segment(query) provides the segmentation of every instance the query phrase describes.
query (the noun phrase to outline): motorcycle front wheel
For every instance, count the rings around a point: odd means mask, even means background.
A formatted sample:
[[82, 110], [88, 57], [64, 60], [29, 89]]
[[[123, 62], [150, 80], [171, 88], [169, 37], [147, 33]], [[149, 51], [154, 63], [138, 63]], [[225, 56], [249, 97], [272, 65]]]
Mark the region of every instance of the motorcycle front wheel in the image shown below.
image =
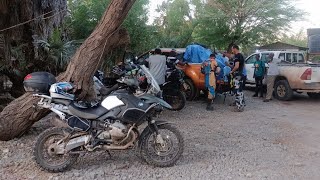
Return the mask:
[[157, 143], [157, 135], [155, 131], [150, 131], [141, 137], [142, 140], [140, 148], [141, 148], [141, 157], [149, 164], [160, 167], [169, 167], [174, 165], [179, 159], [182, 155], [184, 147], [184, 142], [183, 138], [181, 134], [177, 128], [173, 126], [168, 124], [158, 126], [158, 131], [161, 136], [163, 140], [163, 144]]
[[73, 164], [75, 163], [78, 157], [78, 154], [69, 154], [69, 153], [61, 155], [55, 153], [55, 150], [53, 145], [63, 139], [66, 135], [66, 133], [70, 133], [70, 130], [67, 128], [59, 128], [55, 127], [46, 130], [39, 135], [34, 147], [34, 152], [33, 152], [35, 160], [40, 167], [50, 172], [62, 172], [64, 171]]
[[181, 91], [177, 91], [176, 93], [171, 93], [165, 92], [163, 93], [163, 97], [164, 101], [165, 101], [172, 106], [172, 110], [178, 111], [184, 108], [186, 103], [186, 97], [185, 93]]

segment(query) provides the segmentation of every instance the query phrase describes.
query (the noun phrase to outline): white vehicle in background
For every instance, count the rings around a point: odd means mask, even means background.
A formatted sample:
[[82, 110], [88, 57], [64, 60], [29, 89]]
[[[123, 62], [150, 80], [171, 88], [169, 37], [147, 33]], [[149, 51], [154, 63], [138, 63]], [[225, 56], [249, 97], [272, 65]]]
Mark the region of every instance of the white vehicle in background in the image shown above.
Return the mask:
[[[299, 93], [305, 92], [312, 98], [320, 98], [320, 64], [307, 63], [305, 59], [305, 52], [301, 51], [265, 51], [261, 52], [258, 52], [251, 55], [245, 60], [245, 65], [247, 72], [247, 83], [254, 84], [255, 82], [254, 77], [253, 79], [255, 57], [257, 53], [260, 55], [260, 59], [266, 63], [266, 67], [269, 68], [267, 63], [269, 54], [273, 52], [274, 56], [273, 61], [279, 65], [279, 70], [280, 74], [276, 78], [274, 87], [275, 91], [274, 94], [277, 99], [282, 100], [290, 100], [293, 95], [294, 90]], [[265, 79], [263, 84], [266, 84]]]

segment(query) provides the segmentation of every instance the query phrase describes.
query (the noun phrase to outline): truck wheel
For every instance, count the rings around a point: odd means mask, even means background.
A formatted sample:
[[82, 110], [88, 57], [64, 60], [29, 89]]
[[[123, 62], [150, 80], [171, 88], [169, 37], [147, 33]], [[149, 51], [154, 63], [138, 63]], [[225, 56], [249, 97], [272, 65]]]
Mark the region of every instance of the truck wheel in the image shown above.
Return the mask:
[[185, 90], [186, 98], [188, 101], [191, 101], [195, 98], [196, 94], [196, 88], [194, 84], [191, 79], [185, 79], [185, 82], [187, 86], [187, 89]]
[[293, 95], [293, 91], [290, 86], [287, 80], [280, 80], [276, 82], [274, 90], [275, 92], [275, 96], [277, 99], [287, 101], [291, 100], [291, 99]]
[[320, 99], [320, 93], [314, 93], [310, 92], [308, 93], [307, 93], [310, 98], [315, 99]]

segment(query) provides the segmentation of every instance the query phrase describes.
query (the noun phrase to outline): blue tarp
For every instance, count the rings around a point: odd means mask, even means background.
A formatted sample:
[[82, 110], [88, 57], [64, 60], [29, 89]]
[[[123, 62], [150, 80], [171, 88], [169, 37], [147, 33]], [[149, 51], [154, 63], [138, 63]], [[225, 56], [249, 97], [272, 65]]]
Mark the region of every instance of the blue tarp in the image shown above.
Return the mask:
[[221, 69], [220, 74], [215, 75], [217, 76], [217, 80], [225, 79], [224, 78], [224, 70], [226, 66], [225, 61], [222, 55], [223, 54], [218, 54], [216, 55], [216, 59], [218, 66]]
[[207, 49], [202, 46], [195, 44], [191, 44], [193, 45], [188, 45], [184, 54], [184, 61], [190, 63], [201, 63], [206, 60], [208, 60], [211, 53], [212, 53], [210, 49]]
[[[204, 61], [209, 60], [210, 54], [212, 54], [212, 51], [198, 44], [191, 44], [193, 45], [188, 45], [184, 54], [184, 61], [190, 63], [203, 63]], [[230, 68], [225, 68], [226, 66], [224, 58], [223, 58], [222, 54], [218, 53], [220, 54], [216, 54], [216, 60], [220, 69], [221, 69], [220, 74], [217, 75], [217, 80], [225, 80], [225, 73], [224, 71], [229, 71]], [[230, 73], [231, 72], [226, 72], [226, 73]]]

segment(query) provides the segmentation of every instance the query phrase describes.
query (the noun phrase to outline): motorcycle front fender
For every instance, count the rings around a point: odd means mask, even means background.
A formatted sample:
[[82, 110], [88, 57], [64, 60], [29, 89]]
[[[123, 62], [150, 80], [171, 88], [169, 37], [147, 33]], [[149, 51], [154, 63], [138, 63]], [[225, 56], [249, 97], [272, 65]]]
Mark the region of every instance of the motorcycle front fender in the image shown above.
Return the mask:
[[[153, 132], [155, 131], [154, 128], [150, 127], [150, 123], [142, 132], [139, 138], [139, 140], [138, 145], [141, 150], [141, 146], [142, 138], [147, 134], [151, 132], [149, 131]], [[176, 124], [171, 122], [160, 120], [153, 122], [158, 126], [160, 126], [166, 124]]]

